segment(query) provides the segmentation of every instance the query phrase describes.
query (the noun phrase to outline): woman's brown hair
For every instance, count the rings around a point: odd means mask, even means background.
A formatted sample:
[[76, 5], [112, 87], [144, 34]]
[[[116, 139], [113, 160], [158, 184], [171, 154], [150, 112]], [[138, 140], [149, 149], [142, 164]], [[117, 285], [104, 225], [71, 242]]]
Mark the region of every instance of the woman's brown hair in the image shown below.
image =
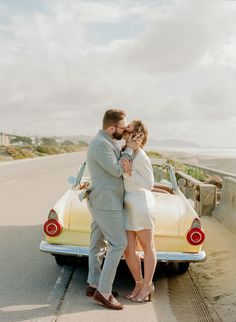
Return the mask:
[[134, 127], [134, 132], [133, 130], [134, 136], [140, 133], [144, 134], [143, 135], [143, 138], [141, 146], [141, 148], [146, 144], [148, 136], [148, 132], [146, 127], [141, 120], [136, 120], [132, 121], [132, 123]]

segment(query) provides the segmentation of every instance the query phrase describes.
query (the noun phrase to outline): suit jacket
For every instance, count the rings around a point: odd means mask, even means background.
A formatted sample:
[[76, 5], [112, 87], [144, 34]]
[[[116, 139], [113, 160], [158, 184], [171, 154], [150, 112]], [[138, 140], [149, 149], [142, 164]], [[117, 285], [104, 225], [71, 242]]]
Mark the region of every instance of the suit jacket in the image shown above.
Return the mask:
[[[90, 207], [102, 210], [123, 210], [124, 188], [122, 175], [124, 171], [119, 161], [121, 158], [120, 150], [115, 146], [111, 138], [101, 129], [90, 144], [87, 155], [87, 162], [91, 178], [92, 185], [91, 186], [91, 191], [88, 202]], [[130, 159], [131, 161], [133, 151], [127, 147], [122, 156]]]

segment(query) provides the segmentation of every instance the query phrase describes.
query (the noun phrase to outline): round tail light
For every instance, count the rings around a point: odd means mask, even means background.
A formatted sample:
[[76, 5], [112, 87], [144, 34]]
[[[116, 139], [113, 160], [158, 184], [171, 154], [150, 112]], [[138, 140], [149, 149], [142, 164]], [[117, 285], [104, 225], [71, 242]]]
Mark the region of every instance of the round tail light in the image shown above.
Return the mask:
[[47, 221], [44, 225], [44, 230], [45, 234], [51, 237], [53, 237], [57, 236], [61, 233], [62, 229], [62, 226], [59, 221], [58, 221], [54, 219], [51, 219]]
[[187, 235], [187, 239], [188, 241], [191, 245], [199, 245], [203, 243], [205, 239], [205, 235], [203, 231], [199, 228], [192, 228], [188, 231]]

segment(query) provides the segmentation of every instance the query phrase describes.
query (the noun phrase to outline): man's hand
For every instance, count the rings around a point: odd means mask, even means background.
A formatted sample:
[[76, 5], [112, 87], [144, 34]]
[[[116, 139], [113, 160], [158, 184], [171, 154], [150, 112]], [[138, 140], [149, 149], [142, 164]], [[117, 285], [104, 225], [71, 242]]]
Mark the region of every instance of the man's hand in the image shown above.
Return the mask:
[[131, 176], [132, 172], [131, 168], [132, 166], [131, 160], [130, 162], [128, 159], [124, 158], [122, 159], [121, 160], [121, 164], [125, 172], [130, 176]]
[[136, 137], [131, 138], [132, 136], [131, 134], [127, 142], [127, 147], [133, 150], [135, 150], [139, 148], [141, 146], [143, 139], [144, 136], [143, 133], [140, 133], [135, 136]]

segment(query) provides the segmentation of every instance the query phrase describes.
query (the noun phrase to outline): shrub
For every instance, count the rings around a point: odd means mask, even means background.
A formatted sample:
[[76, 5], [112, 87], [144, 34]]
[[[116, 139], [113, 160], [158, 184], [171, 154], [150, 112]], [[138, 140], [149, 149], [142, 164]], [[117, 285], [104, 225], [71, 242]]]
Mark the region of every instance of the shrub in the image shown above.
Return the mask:
[[61, 152], [63, 150], [66, 152], [74, 152], [74, 150], [72, 146], [64, 146], [62, 150], [61, 148]]
[[22, 155], [20, 151], [18, 151], [20, 150], [14, 147], [8, 147], [7, 146], [6, 151], [12, 158], [17, 159], [23, 159], [25, 158], [24, 155]]
[[44, 154], [56, 154], [60, 153], [60, 149], [57, 147], [50, 146], [44, 145], [40, 145], [42, 146], [37, 146], [36, 151], [37, 151]]
[[204, 182], [206, 179], [206, 178], [202, 170], [197, 168], [186, 166], [184, 172], [185, 170], [185, 173], [200, 181]]
[[28, 149], [23, 149], [21, 150], [20, 151], [21, 155], [25, 158], [33, 158], [34, 156], [34, 154], [32, 150]]
[[162, 159], [163, 157], [161, 154], [155, 151], [148, 151], [146, 152], [149, 157], [158, 158]]

